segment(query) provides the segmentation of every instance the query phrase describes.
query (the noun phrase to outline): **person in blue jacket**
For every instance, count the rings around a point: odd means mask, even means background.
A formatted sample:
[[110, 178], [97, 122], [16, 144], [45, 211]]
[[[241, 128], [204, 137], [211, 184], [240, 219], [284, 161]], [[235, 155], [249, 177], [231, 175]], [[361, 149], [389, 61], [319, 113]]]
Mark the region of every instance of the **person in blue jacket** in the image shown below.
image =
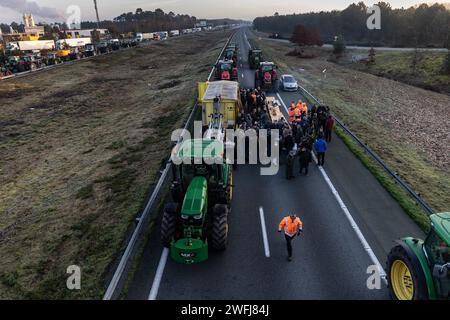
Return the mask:
[[323, 166], [324, 164], [325, 153], [327, 150], [327, 142], [324, 140], [323, 135], [319, 135], [314, 144], [314, 148], [317, 154], [318, 160], [318, 166]]

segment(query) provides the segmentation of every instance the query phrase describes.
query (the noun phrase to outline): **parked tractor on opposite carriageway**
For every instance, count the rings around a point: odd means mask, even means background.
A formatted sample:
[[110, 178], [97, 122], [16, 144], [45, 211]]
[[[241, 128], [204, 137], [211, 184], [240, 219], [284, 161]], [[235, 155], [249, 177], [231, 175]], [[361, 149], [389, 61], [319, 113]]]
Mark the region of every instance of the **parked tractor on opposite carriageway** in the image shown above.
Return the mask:
[[197, 263], [208, 259], [208, 246], [218, 251], [226, 249], [228, 240], [228, 216], [231, 207], [232, 189], [232, 167], [227, 162], [224, 154], [225, 148], [225, 128], [235, 128], [237, 114], [240, 107], [239, 86], [237, 82], [225, 81], [217, 81], [208, 83], [199, 83], [199, 99], [202, 104], [202, 118], [203, 124], [207, 129], [203, 139], [189, 139], [177, 144], [172, 153], [173, 164], [172, 168], [173, 180], [171, 187], [171, 191], [173, 202], [166, 205], [163, 216], [161, 228], [161, 241], [164, 246], [170, 248], [170, 255], [177, 262], [188, 264]]
[[386, 272], [388, 279], [389, 290], [392, 297], [397, 300], [417, 300], [440, 299], [450, 299], [450, 213], [439, 213], [430, 216], [431, 222], [431, 230], [424, 241], [409, 237], [397, 241], [398, 245], [394, 247], [388, 255]]
[[232, 60], [219, 60], [217, 64], [216, 65], [215, 72], [215, 76], [216, 80], [231, 80], [233, 81], [238, 79], [238, 71], [237, 67], [235, 67]]
[[261, 62], [255, 74], [255, 87], [260, 88], [266, 91], [276, 91], [278, 87], [277, 83], [278, 77], [276, 70], [276, 65], [272, 62]]

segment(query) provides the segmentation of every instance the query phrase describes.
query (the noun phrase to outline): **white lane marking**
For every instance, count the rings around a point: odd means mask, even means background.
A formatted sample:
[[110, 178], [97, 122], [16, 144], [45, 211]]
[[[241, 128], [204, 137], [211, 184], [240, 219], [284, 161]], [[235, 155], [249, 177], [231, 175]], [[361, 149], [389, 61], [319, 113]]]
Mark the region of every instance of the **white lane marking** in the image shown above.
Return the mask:
[[[350, 212], [345, 204], [325, 171], [322, 167], [318, 167], [323, 177], [331, 191], [345, 215], [348, 221], [355, 232], [361, 243], [364, 249], [367, 253], [372, 261], [377, 267], [379, 269], [379, 273], [381, 277], [387, 286], [387, 281], [386, 274], [381, 264], [361, 231], [352, 216]], [[288, 113], [287, 107], [278, 92], [277, 96]], [[317, 159], [313, 151], [312, 156], [316, 164], [318, 163]]]
[[156, 300], [163, 274], [167, 260], [169, 252], [169, 248], [164, 248], [162, 252], [161, 256], [156, 273], [148, 298], [148, 300]]
[[287, 114], [289, 114], [289, 112], [287, 107], [281, 97], [279, 93], [277, 91], [277, 96], [285, 109]]
[[263, 209], [260, 205], [259, 209], [261, 224], [263, 239], [264, 246], [265, 252], [265, 256], [268, 258], [270, 258], [270, 252], [268, 240], [266, 227], [264, 213]]
[[249, 43], [245, 30], [244, 32], [244, 37], [249, 48], [251, 49], [252, 48], [250, 43]]

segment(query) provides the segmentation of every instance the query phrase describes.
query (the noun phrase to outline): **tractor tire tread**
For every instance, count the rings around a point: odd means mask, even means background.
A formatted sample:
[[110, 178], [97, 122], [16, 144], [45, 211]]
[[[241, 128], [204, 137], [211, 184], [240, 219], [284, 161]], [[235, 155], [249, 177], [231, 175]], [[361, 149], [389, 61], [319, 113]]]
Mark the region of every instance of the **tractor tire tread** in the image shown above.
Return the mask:
[[211, 244], [213, 249], [218, 251], [222, 251], [226, 249], [228, 240], [228, 209], [226, 205], [217, 204], [214, 208], [212, 227], [211, 236]]
[[390, 295], [393, 300], [398, 300], [393, 291], [390, 276], [390, 270], [392, 263], [396, 260], [400, 260], [404, 262], [410, 270], [413, 282], [414, 288], [413, 300], [427, 300], [428, 298], [426, 283], [423, 283], [419, 278], [418, 272], [423, 272], [420, 270], [416, 270], [413, 262], [409, 256], [406, 251], [401, 245], [397, 245], [391, 249], [386, 262], [386, 274], [388, 282], [388, 287]]
[[176, 204], [167, 204], [164, 210], [161, 225], [161, 242], [164, 247], [170, 247], [170, 244], [176, 231], [177, 219], [177, 215]]

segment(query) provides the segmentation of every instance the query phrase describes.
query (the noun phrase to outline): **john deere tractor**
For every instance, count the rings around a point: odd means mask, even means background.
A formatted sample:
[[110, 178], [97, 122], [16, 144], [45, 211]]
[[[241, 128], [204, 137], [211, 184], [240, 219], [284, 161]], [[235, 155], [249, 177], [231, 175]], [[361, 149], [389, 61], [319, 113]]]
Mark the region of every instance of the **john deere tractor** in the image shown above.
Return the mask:
[[237, 116], [241, 106], [238, 82], [226, 81], [198, 82], [198, 101], [202, 109], [202, 121], [204, 132], [203, 139], [189, 139], [177, 144], [172, 153], [173, 171], [173, 179], [171, 190], [173, 202], [167, 204], [164, 211], [161, 228], [161, 241], [164, 246], [170, 248], [171, 257], [177, 262], [189, 264], [203, 261], [208, 258], [208, 247], [219, 251], [226, 249], [228, 238], [228, 215], [230, 210], [232, 194], [232, 175], [231, 168], [224, 155], [225, 148], [230, 148], [229, 142], [225, 145], [225, 128], [235, 128]]
[[255, 87], [259, 87], [264, 90], [269, 91], [274, 91], [278, 88], [277, 83], [278, 78], [276, 70], [276, 65], [272, 62], [260, 62], [258, 69], [255, 73]]
[[226, 162], [223, 156], [224, 148], [223, 142], [217, 139], [210, 139], [192, 139], [182, 142], [176, 152], [177, 159], [189, 162], [173, 165], [173, 181], [171, 187], [173, 202], [166, 205], [163, 216], [161, 228], [161, 241], [164, 246], [170, 248], [171, 257], [178, 262], [188, 264], [202, 262], [208, 258], [208, 246], [219, 251], [226, 249], [228, 237], [228, 214], [230, 209], [231, 195], [231, 168]]
[[264, 61], [263, 60], [262, 51], [258, 49], [250, 49], [248, 55], [248, 59], [250, 67], [250, 69], [258, 69], [260, 62]]
[[431, 222], [431, 230], [424, 241], [409, 237], [397, 241], [397, 245], [391, 251], [388, 256], [387, 263], [387, 272], [389, 289], [392, 297], [397, 300], [450, 299], [450, 213], [439, 213], [430, 216]]

